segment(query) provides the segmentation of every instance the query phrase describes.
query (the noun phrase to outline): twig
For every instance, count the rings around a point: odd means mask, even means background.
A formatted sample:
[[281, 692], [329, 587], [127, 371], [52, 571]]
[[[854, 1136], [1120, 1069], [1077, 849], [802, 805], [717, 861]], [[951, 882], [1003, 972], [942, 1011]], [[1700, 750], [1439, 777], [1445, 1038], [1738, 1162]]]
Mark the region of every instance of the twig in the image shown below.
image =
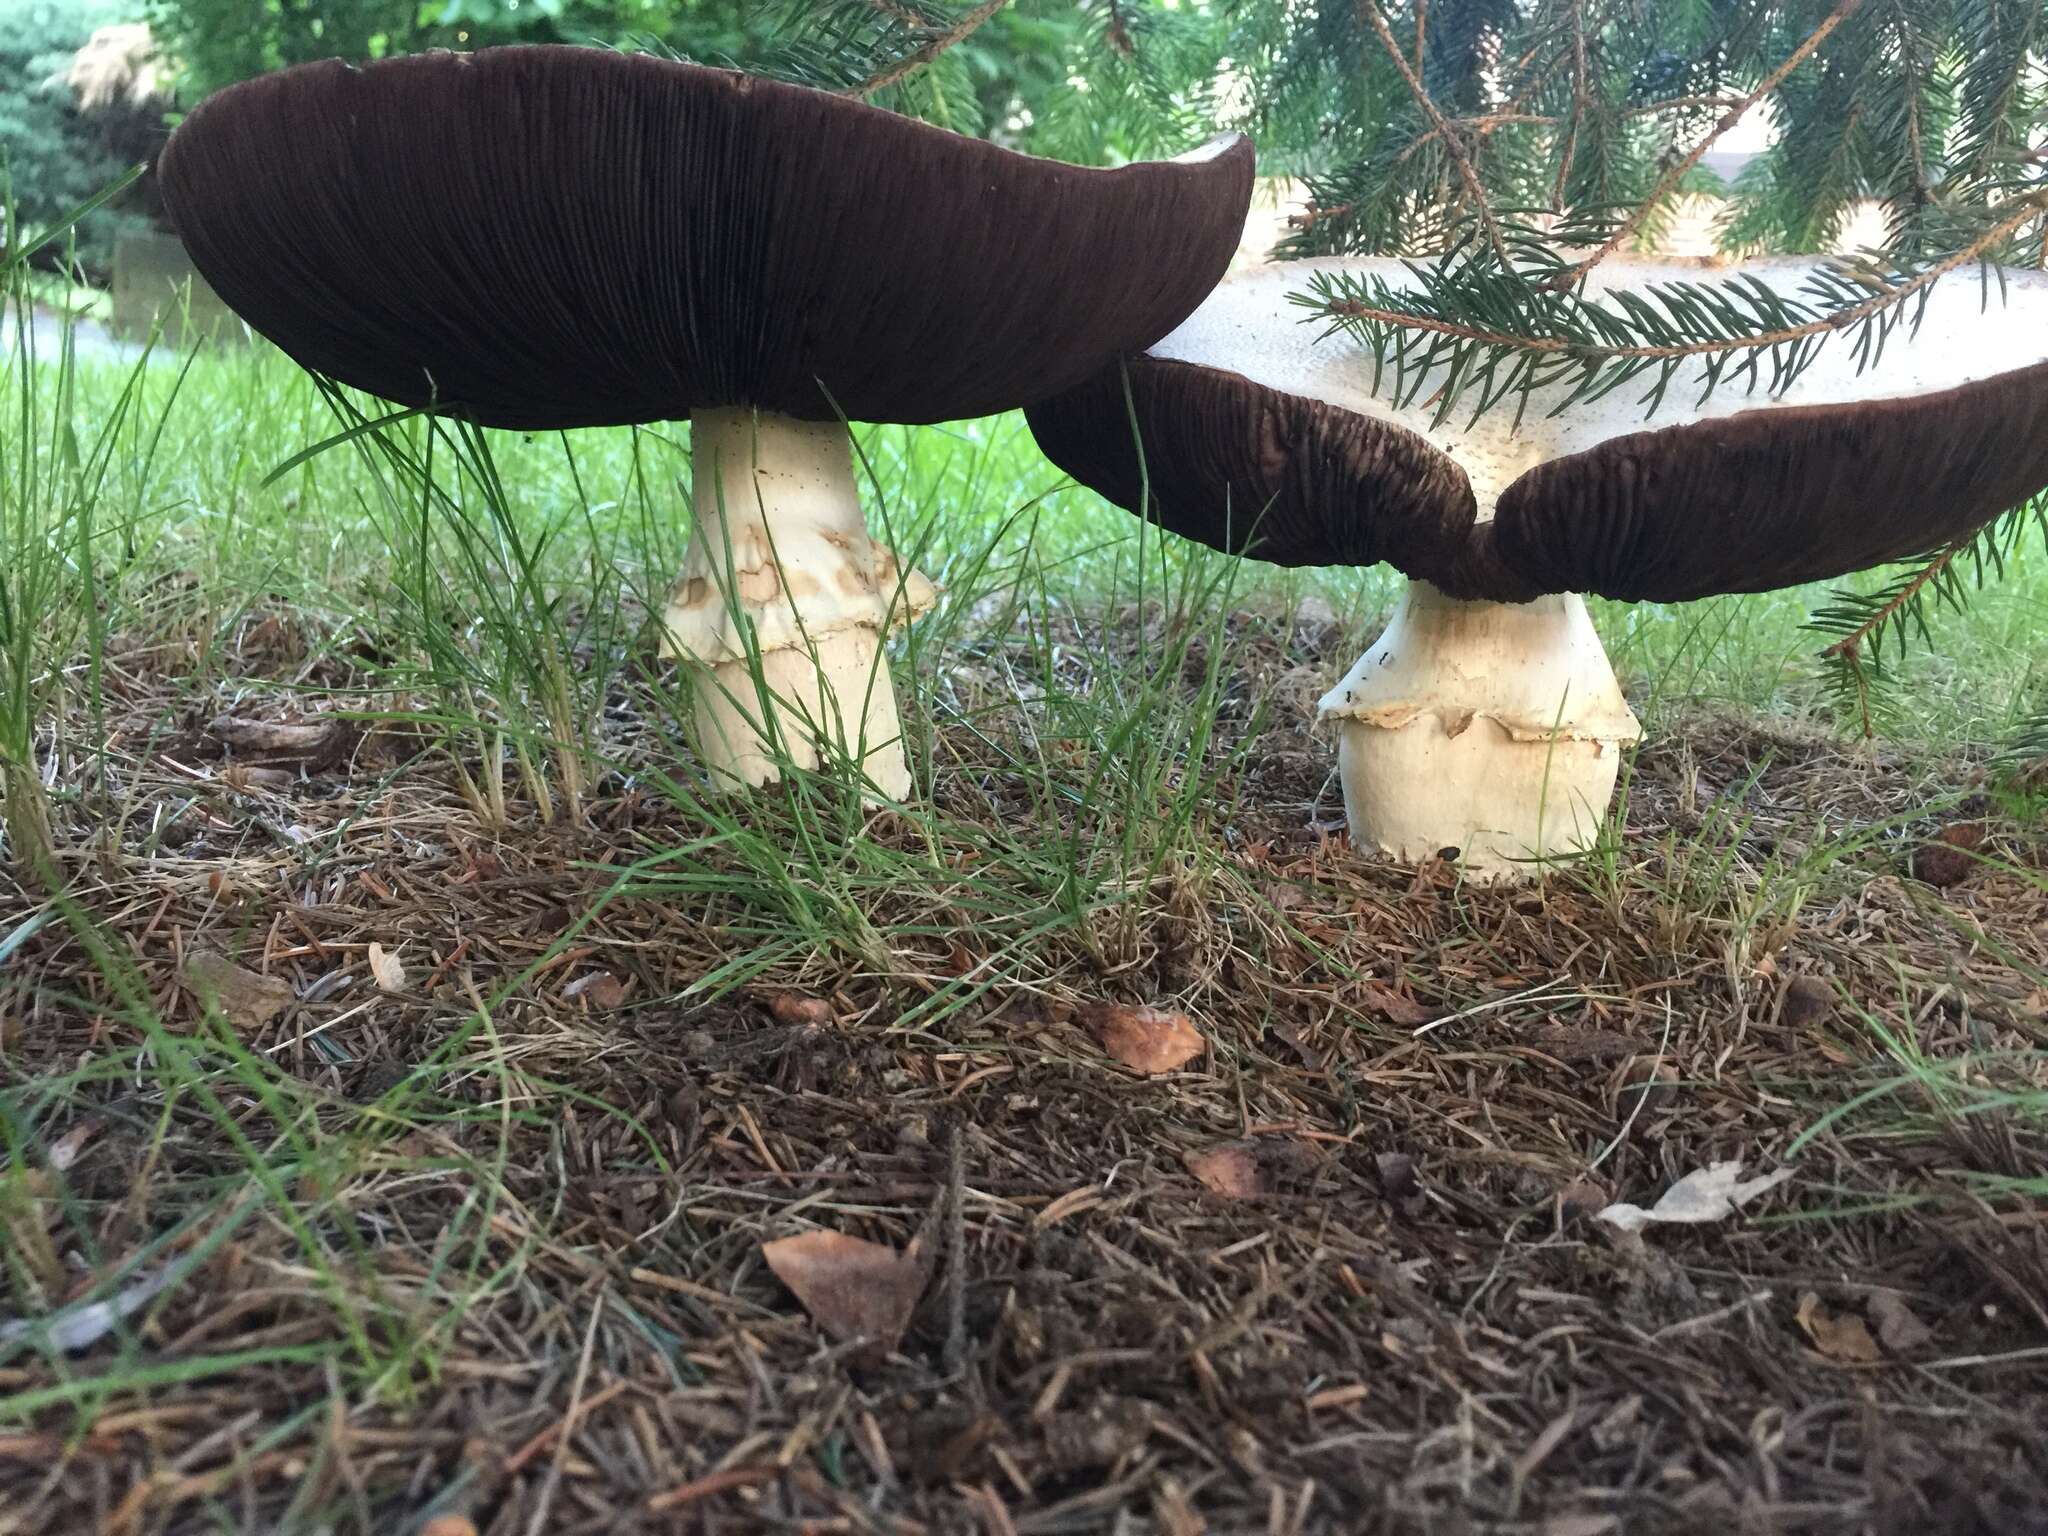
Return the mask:
[[505, 1461], [503, 1470], [506, 1475], [516, 1474], [560, 1436], [565, 1435], [590, 1413], [626, 1390], [632, 1383], [622, 1379], [575, 1403], [561, 1419], [539, 1431]]
[[945, 1226], [947, 1327], [941, 1362], [950, 1377], [964, 1371], [967, 1351], [964, 1198], [964, 1136], [959, 1118], [949, 1120], [945, 1151], [947, 1161]]
[[[1502, 127], [1518, 125], [1541, 126], [1555, 125], [1560, 119], [1552, 116], [1504, 111], [1471, 118], [1446, 120], [1446, 128], [1461, 131], [1469, 130], [1477, 137], [1484, 137]], [[1432, 129], [1419, 136], [1396, 156], [1396, 163], [1404, 162], [1430, 143], [1445, 135], [1437, 129]]]
[[606, 1303], [606, 1294], [600, 1289], [593, 1304], [590, 1321], [571, 1389], [569, 1409], [564, 1419], [565, 1432], [554, 1441], [554, 1452], [528, 1527], [528, 1536], [537, 1536], [548, 1528], [547, 1517], [561, 1478], [563, 1463], [570, 1437], [566, 1430], [581, 1416], [584, 1390], [591, 1362], [596, 1332]]
[[1375, 0], [1353, 0], [1358, 13], [1369, 21], [1388, 56], [1392, 59], [1417, 104], [1444, 141], [1446, 152], [1454, 163], [1488, 239], [1504, 266], [1512, 266], [1506, 245], [1476, 171], [1460, 138], [1435, 104], [1422, 81], [1408, 61]]
[[688, 1505], [724, 1492], [757, 1485], [775, 1478], [782, 1469], [772, 1464], [759, 1465], [744, 1465], [710, 1473], [650, 1498], [646, 1506], [647, 1513], [661, 1513]]
[[1551, 279], [1548, 286], [1561, 291], [1576, 285], [1584, 275], [1635, 234], [1654, 209], [1662, 203], [1709, 150], [1754, 105], [1772, 93], [1846, 19], [1860, 7], [1864, 0], [1839, 0], [1835, 8], [1793, 52], [1749, 95], [1730, 107], [1691, 151], [1665, 174], [1648, 198], [1644, 199], [1598, 249], [1582, 261]]
[[1680, 1321], [1648, 1335], [1652, 1341], [1661, 1340], [1709, 1327], [1769, 1302], [1774, 1292], [1766, 1288], [1721, 1308]]
[[1560, 155], [1557, 175], [1553, 190], [1553, 207], [1559, 210], [1563, 208], [1566, 189], [1576, 154], [1581, 121], [1589, 104], [1583, 0], [1573, 0], [1571, 11], [1573, 30], [1573, 101]]
[[1862, 645], [1872, 633], [1905, 607], [1965, 549], [1971, 541], [1966, 540], [1953, 545], [1936, 556], [1871, 617], [1849, 634], [1827, 646], [1822, 653], [1825, 657], [1856, 661]]
[[864, 99], [892, 86], [928, 66], [942, 54], [966, 39], [989, 21], [1008, 4], [1010, 0], [985, 0], [968, 12], [950, 29], [863, 82], [839, 93], [844, 96]]

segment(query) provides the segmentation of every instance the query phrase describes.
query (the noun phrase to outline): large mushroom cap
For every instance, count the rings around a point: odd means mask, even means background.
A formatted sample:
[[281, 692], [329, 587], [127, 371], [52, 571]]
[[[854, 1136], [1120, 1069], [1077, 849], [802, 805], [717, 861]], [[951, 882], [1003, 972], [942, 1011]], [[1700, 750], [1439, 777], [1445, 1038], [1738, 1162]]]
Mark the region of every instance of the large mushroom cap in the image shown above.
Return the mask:
[[[1549, 416], [1567, 386], [1536, 392], [1518, 422], [1512, 405], [1434, 422], [1435, 379], [1426, 379], [1405, 410], [1376, 394], [1372, 357], [1345, 336], [1329, 336], [1291, 300], [1318, 270], [1406, 276], [1400, 262], [1315, 260], [1272, 265], [1224, 284], [1179, 328], [1149, 351], [1028, 412], [1042, 450], [1066, 472], [1127, 508], [1139, 507], [1140, 460], [1130, 429], [1135, 414], [1157, 521], [1194, 540], [1285, 564], [1388, 562], [1461, 597], [1521, 601], [1547, 591], [1588, 591], [1628, 600], [1672, 601], [1795, 585], [1914, 555], [1964, 536], [2048, 483], [2048, 275], [2009, 272], [1986, 289], [1971, 272], [1936, 283], [1917, 334], [1894, 333], [1877, 364], [1859, 371], [1857, 347], [1837, 336], [1784, 394], [1748, 391], [1733, 377], [1701, 402], [1699, 366], [1688, 363], [1646, 420], [1647, 378]], [[1753, 273], [1783, 292], [1797, 291], [1813, 264], [1779, 260], [1726, 270], [1614, 261], [1595, 270], [1591, 293]]]
[[917, 423], [982, 415], [1039, 399], [1156, 340], [1186, 316], [1226, 270], [1248, 208], [1254, 156], [1237, 136], [1180, 159], [1103, 171], [1034, 159], [820, 91], [644, 56], [553, 45], [298, 67], [231, 87], [202, 103], [175, 132], [159, 165], [166, 205], [199, 270], [230, 306], [304, 365], [397, 403], [462, 411], [486, 425], [534, 429], [671, 420], [698, 408], [749, 406], [796, 417]]

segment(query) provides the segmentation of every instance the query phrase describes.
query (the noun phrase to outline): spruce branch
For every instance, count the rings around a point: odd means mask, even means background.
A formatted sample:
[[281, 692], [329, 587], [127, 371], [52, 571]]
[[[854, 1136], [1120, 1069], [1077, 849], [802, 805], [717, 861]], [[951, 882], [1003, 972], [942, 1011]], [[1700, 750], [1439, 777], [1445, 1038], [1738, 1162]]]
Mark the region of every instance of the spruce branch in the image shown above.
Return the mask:
[[1355, 0], [1356, 11], [1370, 23], [1388, 57], [1394, 62], [1417, 107], [1432, 126], [1459, 175], [1471, 213], [1504, 263], [1508, 260], [1506, 246], [1488, 196], [1462, 140], [1435, 103], [1416, 69], [1410, 66], [1376, 0]]
[[1552, 208], [1562, 209], [1576, 154], [1581, 123], [1590, 109], [1590, 90], [1588, 82], [1584, 11], [1584, 0], [1572, 0], [1570, 7], [1573, 50], [1573, 86], [1571, 110], [1565, 128], [1552, 195]]
[[1915, 636], [1927, 650], [1935, 648], [1929, 610], [1938, 605], [1960, 614], [1973, 593], [2002, 578], [2010, 558], [2030, 529], [2039, 532], [2048, 545], [2048, 501], [2037, 500], [2006, 512], [1971, 535], [1907, 564], [1878, 590], [1867, 594], [1838, 589], [1805, 623], [1809, 631], [1834, 637], [1819, 654], [1824, 684], [1853, 707], [1865, 735], [1873, 735], [1879, 719], [1886, 711], [1886, 691]]
[[1519, 254], [1500, 266], [1470, 242], [1434, 264], [1407, 263], [1415, 288], [1397, 288], [1382, 276], [1319, 272], [1294, 300], [1333, 328], [1351, 331], [1374, 353], [1376, 389], [1391, 362], [1397, 402], [1412, 403], [1426, 374], [1446, 363], [1450, 372], [1438, 391], [1437, 420], [1445, 420], [1470, 386], [1480, 393], [1473, 417], [1513, 395], [1519, 412], [1533, 391], [1565, 381], [1572, 385], [1551, 414], [1600, 395], [1647, 371], [1657, 376], [1646, 400], [1653, 411], [1682, 363], [1702, 360], [1702, 400], [1731, 376], [1754, 388], [1770, 363], [1770, 393], [1782, 393], [1809, 366], [1826, 340], [1854, 331], [1862, 363], [1873, 363], [1911, 300], [1915, 326], [1934, 283], [1959, 268], [1978, 261], [2048, 211], [2048, 186], [2001, 205], [2003, 215], [1957, 251], [1915, 267], [1882, 265], [1870, 257], [1839, 257], [1816, 266], [1803, 285], [1804, 298], [1786, 298], [1750, 274], [1714, 282], [1676, 282], [1588, 297], [1583, 281], [1562, 292], [1557, 278], [1565, 269], [1538, 230], [1514, 225], [1511, 240]]
[[1572, 287], [1635, 233], [1652, 211], [1663, 203], [1719, 139], [1734, 127], [1748, 110], [1775, 92], [1786, 79], [1818, 49], [1831, 33], [1860, 8], [1864, 0], [1839, 0], [1831, 12], [1753, 91], [1728, 110], [1685, 156], [1670, 167], [1651, 194], [1640, 202], [1633, 213], [1619, 224], [1605, 242], [1577, 264], [1551, 281], [1559, 289]]

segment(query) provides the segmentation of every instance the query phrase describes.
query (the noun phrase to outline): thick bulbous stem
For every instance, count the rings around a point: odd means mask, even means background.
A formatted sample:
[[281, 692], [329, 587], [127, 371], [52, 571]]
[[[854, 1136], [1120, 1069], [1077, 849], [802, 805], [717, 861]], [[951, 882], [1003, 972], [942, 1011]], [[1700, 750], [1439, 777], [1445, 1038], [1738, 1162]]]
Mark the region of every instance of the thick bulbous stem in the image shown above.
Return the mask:
[[805, 769], [833, 759], [854, 762], [879, 794], [901, 800], [912, 787], [883, 639], [888, 628], [932, 606], [932, 585], [866, 534], [845, 427], [740, 410], [717, 410], [692, 414], [694, 531], [681, 576], [665, 614], [665, 653], [681, 658], [692, 676], [698, 745], [715, 783], [731, 786], [773, 783], [786, 762]]
[[1321, 703], [1321, 714], [1336, 721], [1346, 814], [1356, 844], [1411, 862], [1454, 849], [1470, 875], [1487, 880], [1526, 878], [1541, 869], [1541, 861], [1585, 847], [1594, 839], [1612, 800], [1624, 747], [1641, 735], [1579, 595], [1551, 595], [1523, 604], [1458, 601], [1415, 581], [1380, 639]]

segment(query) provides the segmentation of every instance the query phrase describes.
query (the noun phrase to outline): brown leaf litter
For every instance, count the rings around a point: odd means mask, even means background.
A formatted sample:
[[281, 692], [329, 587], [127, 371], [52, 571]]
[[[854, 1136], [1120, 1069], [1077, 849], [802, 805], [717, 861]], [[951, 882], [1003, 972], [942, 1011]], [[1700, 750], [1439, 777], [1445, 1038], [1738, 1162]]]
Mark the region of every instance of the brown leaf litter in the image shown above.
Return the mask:
[[[606, 901], [615, 874], [659, 848], [705, 847], [705, 828], [621, 775], [588, 786], [584, 824], [480, 821], [438, 749], [366, 769], [369, 740], [239, 790], [193, 769], [207, 742], [166, 754], [161, 722], [252, 715], [263, 692], [113, 658], [108, 746], [127, 814], [68, 799], [57, 810], [72, 888], [160, 1009], [185, 1020], [210, 973], [237, 1040], [183, 1039], [208, 1100], [160, 1073], [127, 1005], [60, 921], [29, 932], [0, 964], [10, 1162], [0, 1179], [0, 1315], [31, 1328], [0, 1351], [0, 1528], [183, 1536], [317, 1520], [340, 1535], [701, 1531], [1318, 1533], [2026, 1532], [2048, 1507], [2047, 1266], [2034, 1196], [2048, 1130], [2013, 1106], [2047, 1090], [2048, 888], [2039, 829], [1972, 808], [1998, 857], [1944, 890], [1908, 877], [1913, 853], [1983, 770], [1966, 756], [1844, 744], [1779, 721], [1663, 718], [1635, 760], [1619, 877], [1563, 871], [1520, 893], [1377, 863], [1344, 845], [1327, 749], [1284, 679], [1328, 665], [1281, 621], [1232, 615], [1201, 849], [1058, 927], [1035, 892], [1045, 847], [1119, 847], [1122, 811], [1041, 799], [1014, 768], [1056, 724], [1006, 682], [1047, 672], [1074, 698], [1139, 625], [1052, 616], [1047, 651], [1001, 637], [930, 666], [943, 691], [958, 661], [995, 679], [966, 726], [937, 710], [932, 825], [875, 816], [861, 833], [917, 879], [843, 886], [849, 934], [784, 948], [733, 849], [711, 847], [701, 890]], [[1591, 1216], [1621, 1201], [1652, 1208], [1691, 1172], [1740, 1160], [1735, 1185], [1788, 1166], [1797, 1176], [1717, 1220], [1628, 1235]], [[671, 773], [669, 737], [630, 683], [605, 708], [607, 756]], [[1147, 1005], [1186, 1024], [1139, 1028], [1189, 1053], [1164, 1071], [1114, 1065], [1094, 1018]], [[369, 696], [343, 644], [256, 647], [323, 660], [322, 697]], [[266, 1155], [293, 1205], [222, 1199], [252, 1185], [244, 1146]], [[1876, 825], [1913, 829], [1828, 862], [1821, 839]], [[0, 936], [39, 906], [0, 884]], [[406, 970], [399, 992], [371, 979], [370, 943]], [[171, 1279], [118, 1320], [124, 1284]], [[1801, 976], [1846, 1002], [1802, 1012]]]

